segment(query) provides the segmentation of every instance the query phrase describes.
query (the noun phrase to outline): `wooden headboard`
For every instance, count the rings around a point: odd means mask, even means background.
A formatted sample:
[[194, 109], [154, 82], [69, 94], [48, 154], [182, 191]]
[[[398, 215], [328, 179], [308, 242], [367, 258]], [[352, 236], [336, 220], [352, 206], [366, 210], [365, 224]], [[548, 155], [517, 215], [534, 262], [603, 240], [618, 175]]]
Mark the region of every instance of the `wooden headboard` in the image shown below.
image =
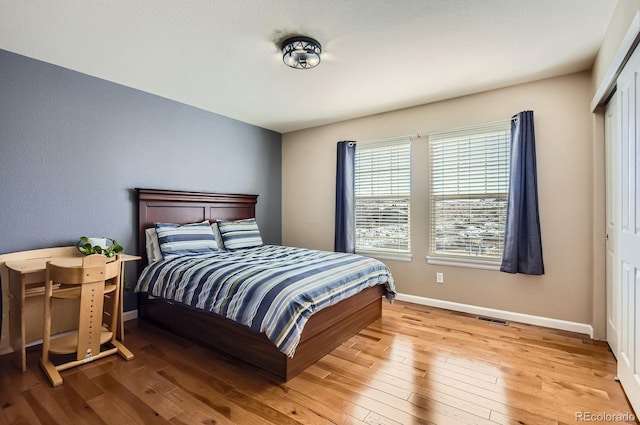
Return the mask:
[[153, 227], [156, 222], [175, 223], [182, 224], [198, 222], [205, 220], [212, 222], [218, 219], [235, 220], [255, 217], [255, 209], [258, 195], [233, 194], [149, 189], [135, 188], [138, 202], [138, 240], [139, 252], [143, 259], [143, 265], [147, 264], [145, 244], [145, 229]]

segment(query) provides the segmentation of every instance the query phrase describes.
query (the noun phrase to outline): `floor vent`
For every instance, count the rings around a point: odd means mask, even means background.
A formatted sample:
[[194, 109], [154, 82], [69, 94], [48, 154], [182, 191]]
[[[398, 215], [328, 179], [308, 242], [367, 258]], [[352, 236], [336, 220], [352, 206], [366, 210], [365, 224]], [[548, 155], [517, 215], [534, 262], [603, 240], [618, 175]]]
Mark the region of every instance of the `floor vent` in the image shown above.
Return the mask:
[[490, 317], [478, 316], [477, 319], [478, 320], [482, 321], [496, 324], [504, 326], [508, 326], [508, 321], [500, 319], [492, 318]]

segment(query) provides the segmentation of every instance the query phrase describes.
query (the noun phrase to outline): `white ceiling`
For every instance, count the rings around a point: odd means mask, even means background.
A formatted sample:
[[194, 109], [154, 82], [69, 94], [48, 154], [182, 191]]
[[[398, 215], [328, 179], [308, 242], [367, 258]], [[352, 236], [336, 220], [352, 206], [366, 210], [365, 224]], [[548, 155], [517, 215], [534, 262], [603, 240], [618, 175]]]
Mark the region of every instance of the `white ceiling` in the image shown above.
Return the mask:
[[[185, 0], [0, 0], [0, 48], [162, 96], [281, 133], [558, 75], [590, 69], [615, 7], [615, 0]], [[320, 41], [323, 47], [322, 64], [311, 70], [294, 70], [283, 65], [278, 43], [287, 35], [308, 35]]]

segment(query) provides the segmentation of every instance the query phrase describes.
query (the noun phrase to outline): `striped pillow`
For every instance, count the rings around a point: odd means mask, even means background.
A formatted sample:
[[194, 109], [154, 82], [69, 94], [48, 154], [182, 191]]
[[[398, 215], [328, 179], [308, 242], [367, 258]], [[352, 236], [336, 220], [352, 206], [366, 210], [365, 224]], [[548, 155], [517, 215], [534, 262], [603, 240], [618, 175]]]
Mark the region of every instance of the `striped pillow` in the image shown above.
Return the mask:
[[254, 217], [250, 219], [227, 221], [218, 221], [218, 225], [224, 244], [226, 250], [233, 250], [245, 248], [250, 248], [263, 245], [263, 243], [257, 223]]
[[187, 255], [199, 255], [206, 254], [217, 251], [217, 245], [213, 231], [208, 221], [203, 222], [183, 225], [168, 223], [156, 223], [155, 226], [160, 248], [164, 259], [169, 259]]

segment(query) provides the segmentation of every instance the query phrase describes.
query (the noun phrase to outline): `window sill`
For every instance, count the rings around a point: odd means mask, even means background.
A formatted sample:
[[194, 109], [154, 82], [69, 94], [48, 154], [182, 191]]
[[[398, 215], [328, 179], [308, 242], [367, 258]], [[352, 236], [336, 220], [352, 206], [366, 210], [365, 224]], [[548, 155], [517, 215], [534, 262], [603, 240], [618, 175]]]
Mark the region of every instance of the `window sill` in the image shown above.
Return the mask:
[[499, 271], [500, 269], [500, 262], [496, 262], [484, 260], [477, 260], [462, 258], [440, 257], [427, 256], [426, 259], [428, 264], [440, 265], [457, 267], [474, 268], [479, 269]]
[[392, 253], [373, 251], [356, 251], [356, 254], [360, 255], [374, 258], [379, 259], [393, 260], [397, 261], [410, 262], [412, 259], [412, 255], [408, 253]]

